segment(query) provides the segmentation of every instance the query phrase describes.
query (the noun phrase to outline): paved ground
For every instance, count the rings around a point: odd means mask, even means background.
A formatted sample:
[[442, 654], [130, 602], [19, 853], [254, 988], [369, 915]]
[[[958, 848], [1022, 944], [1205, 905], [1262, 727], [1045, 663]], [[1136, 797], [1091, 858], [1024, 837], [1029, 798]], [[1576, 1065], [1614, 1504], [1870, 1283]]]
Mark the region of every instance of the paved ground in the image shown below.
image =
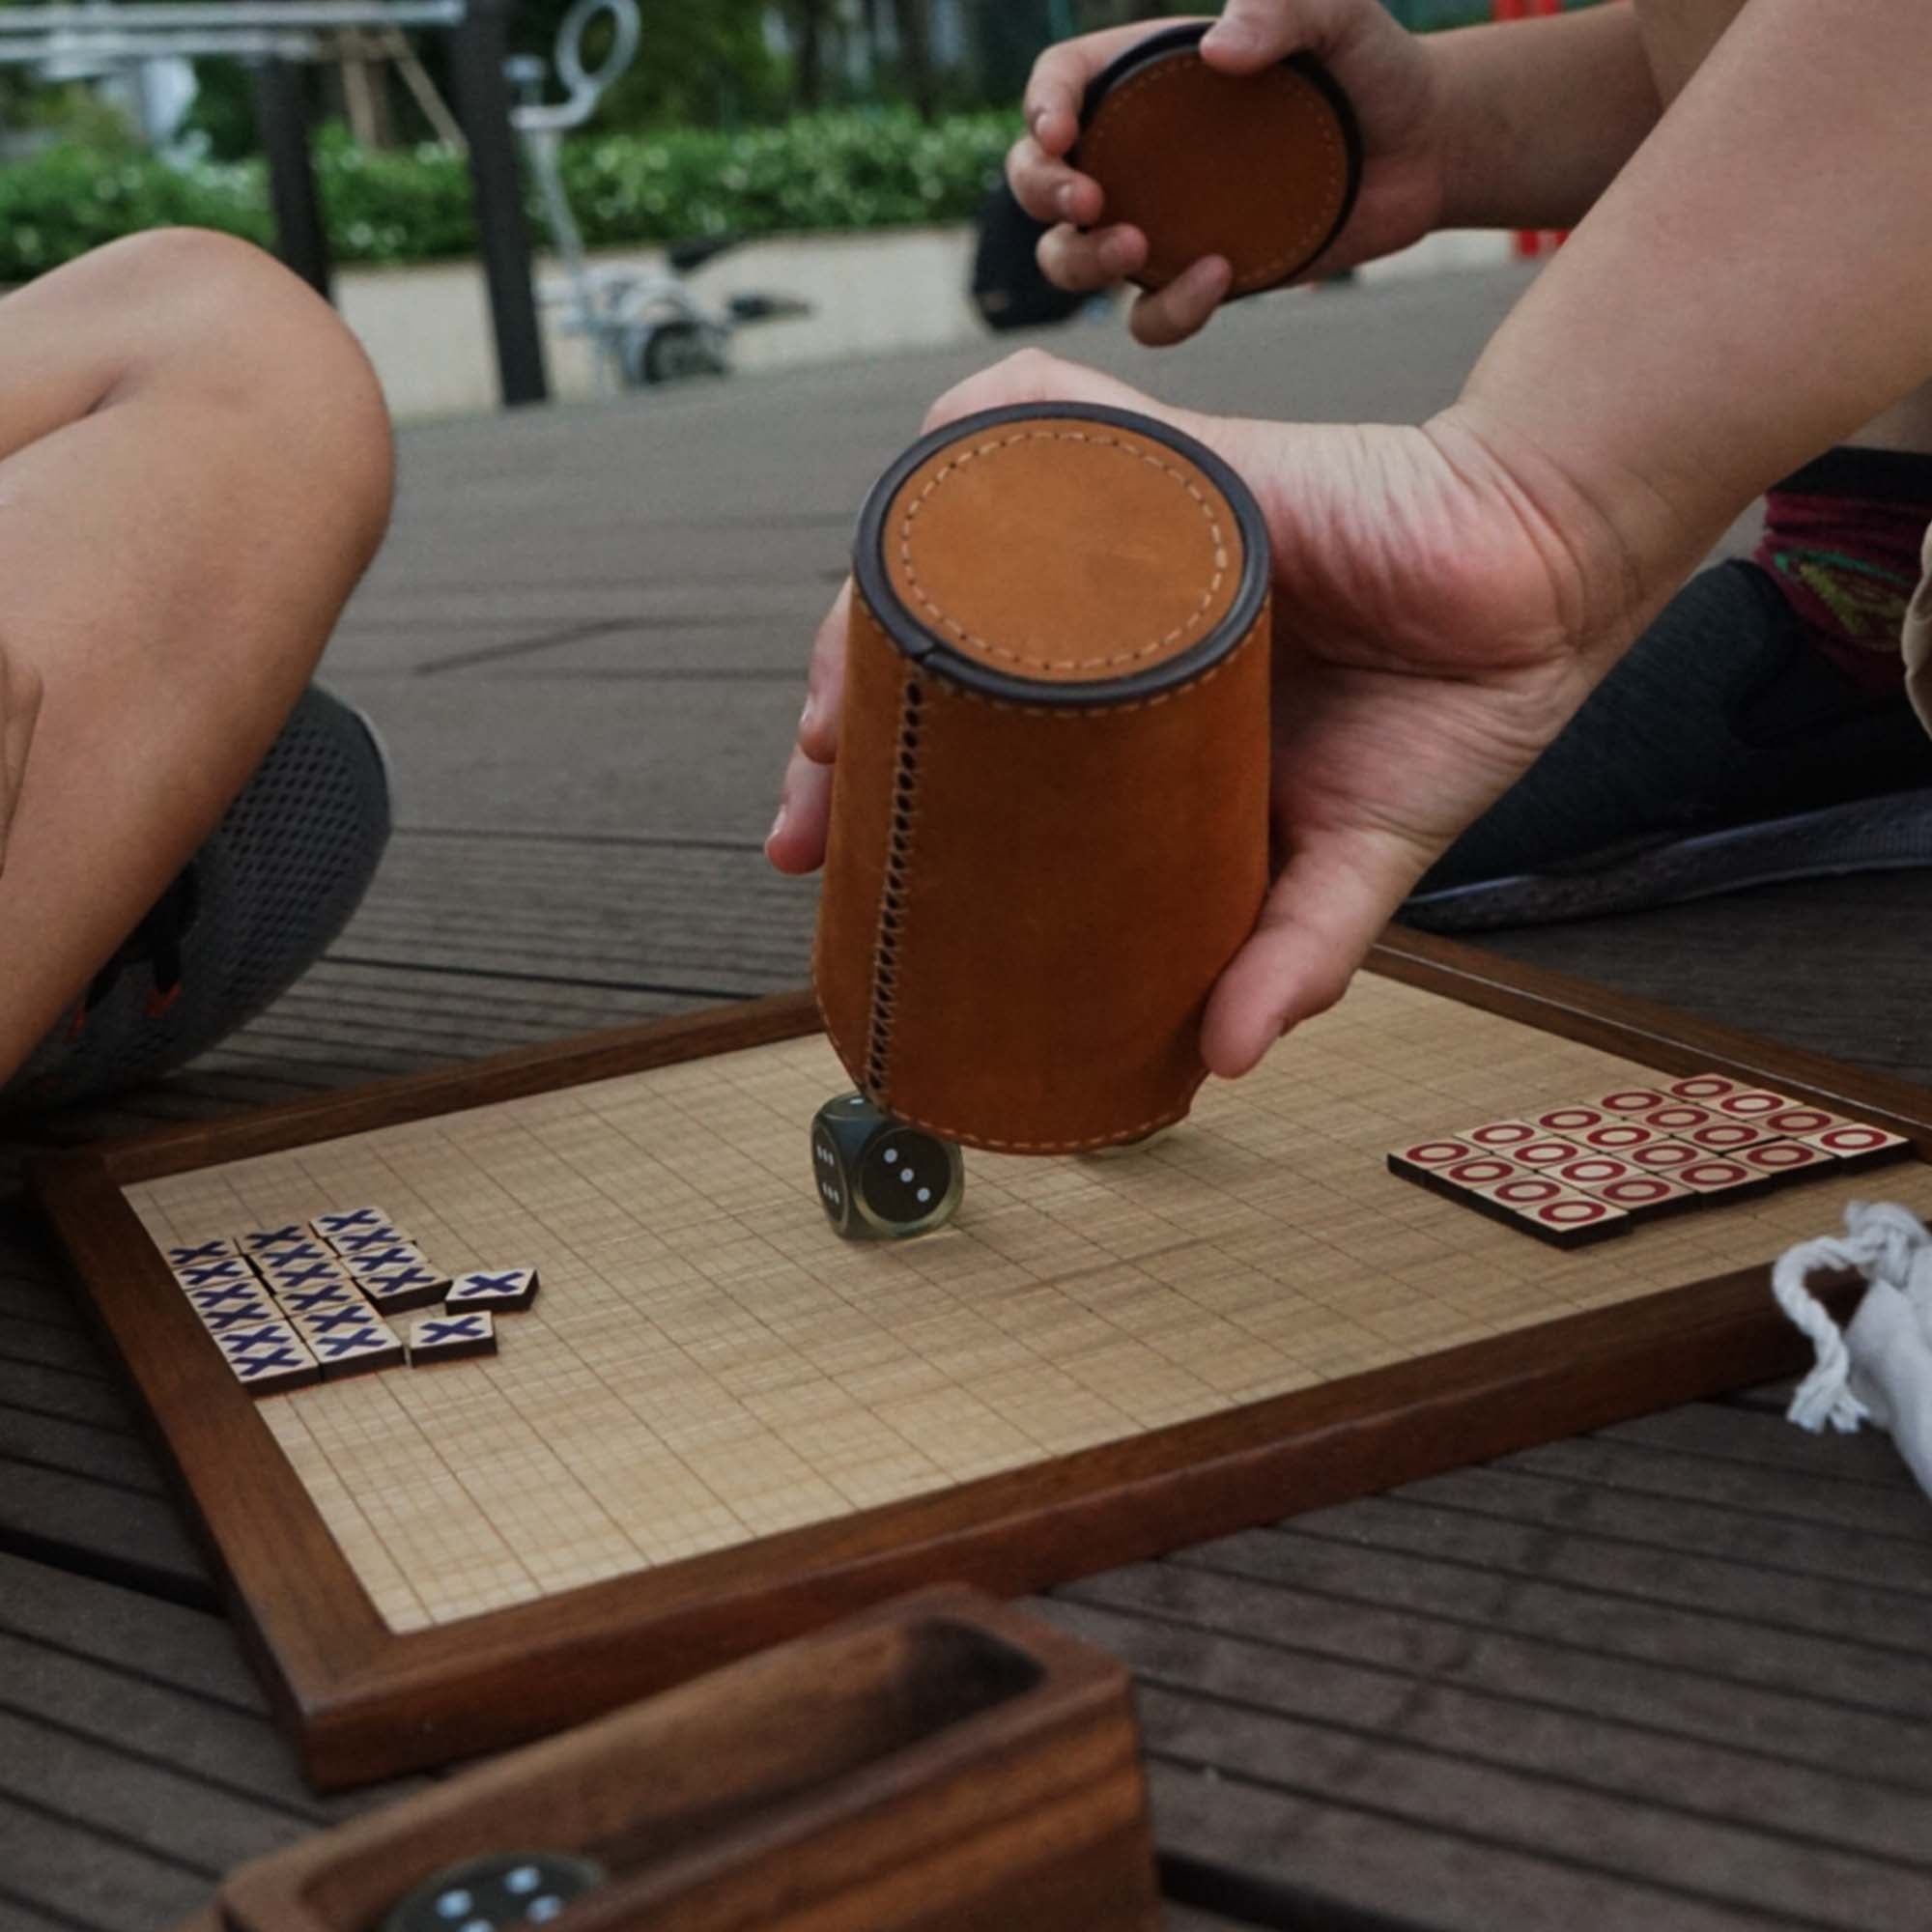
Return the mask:
[[[1059, 1594], [1047, 1612], [1134, 1664], [1176, 1923], [1426, 1928], [1888, 1928], [1932, 1924], [1932, 1515], [1881, 1439], [1813, 1442], [1758, 1395], [1701, 1405], [1097, 1578]], [[839, 575], [853, 509], [871, 473], [915, 432], [923, 404], [990, 351], [753, 379], [683, 396], [410, 431], [396, 535], [330, 650], [328, 679], [377, 717], [395, 753], [400, 827], [383, 878], [332, 955], [270, 1012], [196, 1069], [118, 1108], [43, 1123], [47, 1140], [248, 1102], [800, 982], [812, 889], [771, 876], [759, 857], [811, 627]], [[225, 1868], [370, 1801], [316, 1801], [300, 1788], [137, 1426], [21, 1212], [0, 1209], [0, 1926], [148, 1929], [190, 1908]], [[1501, 939], [1505, 949], [1919, 1080], [1932, 1080], [1932, 1030], [1920, 995], [1932, 919], [1932, 876], [1841, 882]], [[1444, 400], [1522, 279], [1513, 271], [1253, 305], [1166, 362], [1089, 331], [1080, 350], [1180, 400], [1302, 417], [1412, 418]]]

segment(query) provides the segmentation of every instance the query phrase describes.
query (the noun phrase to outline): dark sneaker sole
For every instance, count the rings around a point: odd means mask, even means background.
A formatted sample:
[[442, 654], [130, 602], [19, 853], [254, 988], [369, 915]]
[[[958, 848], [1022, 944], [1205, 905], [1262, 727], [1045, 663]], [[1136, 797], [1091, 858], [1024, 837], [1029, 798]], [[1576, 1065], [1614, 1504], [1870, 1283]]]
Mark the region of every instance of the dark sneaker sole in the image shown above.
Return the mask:
[[1932, 790], [1914, 790], [1705, 834], [1617, 858], [1600, 867], [1481, 881], [1415, 895], [1406, 902], [1399, 916], [1406, 923], [1439, 932], [1463, 932], [1606, 915], [1695, 899], [1758, 886], [1808, 878], [1932, 867]]

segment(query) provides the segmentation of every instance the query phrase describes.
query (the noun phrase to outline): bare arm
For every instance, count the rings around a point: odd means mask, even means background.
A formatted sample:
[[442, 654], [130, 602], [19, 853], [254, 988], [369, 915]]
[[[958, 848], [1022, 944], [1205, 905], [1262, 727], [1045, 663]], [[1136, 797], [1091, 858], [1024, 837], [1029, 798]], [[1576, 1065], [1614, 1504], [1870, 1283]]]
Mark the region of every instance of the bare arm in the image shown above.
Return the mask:
[[1492, 339], [1452, 414], [1486, 440], [1529, 485], [1572, 493], [1606, 525], [1641, 602], [1655, 602], [1697, 562], [1730, 519], [1760, 490], [1932, 376], [1932, 119], [1924, 105], [1932, 70], [1932, 12], [1918, 0], [1750, 0], [1598, 206]]
[[[1632, 7], [1622, 3], [1543, 20], [1418, 37], [1408, 33], [1375, 0], [1232, 0], [1202, 43], [1202, 59], [1230, 75], [1254, 72], [1291, 53], [1308, 52], [1324, 62], [1350, 99], [1361, 133], [1364, 170], [1360, 195], [1345, 231], [1308, 271], [1313, 279], [1394, 252], [1440, 226], [1570, 226], [1579, 218], [1654, 125], [1661, 108]], [[1099, 183], [1070, 165], [1084, 92], [1097, 73], [1160, 23], [1145, 23], [1084, 37], [1047, 49], [1037, 64], [1026, 94], [1028, 131], [1009, 156], [1009, 177], [1023, 207], [1053, 227], [1040, 242], [1039, 262], [1050, 278], [1066, 289], [1101, 288], [1136, 273], [1147, 256], [1146, 239], [1132, 225], [1111, 222]], [[1149, 345], [1176, 342], [1202, 327], [1227, 292], [1228, 265], [1208, 256], [1163, 290], [1142, 297], [1129, 317], [1133, 333]]]
[[1577, 224], [1651, 130], [1662, 110], [1634, 9], [1620, 3], [1533, 20], [1462, 29], [1428, 38], [1444, 104], [1444, 199], [1440, 225], [1451, 227], [1563, 228]]

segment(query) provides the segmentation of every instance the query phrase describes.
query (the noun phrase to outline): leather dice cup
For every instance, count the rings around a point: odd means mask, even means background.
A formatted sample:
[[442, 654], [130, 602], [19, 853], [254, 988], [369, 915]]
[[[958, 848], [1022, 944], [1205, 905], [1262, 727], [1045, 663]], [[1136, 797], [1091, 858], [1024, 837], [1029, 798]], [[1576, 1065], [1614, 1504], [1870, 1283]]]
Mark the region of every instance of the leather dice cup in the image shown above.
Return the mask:
[[1138, 285], [1158, 290], [1208, 254], [1223, 255], [1234, 270], [1231, 296], [1255, 294], [1294, 279], [1335, 240], [1352, 209], [1361, 175], [1360, 134], [1346, 96], [1320, 62], [1301, 54], [1251, 75], [1230, 76], [1207, 66], [1197, 52], [1207, 22], [1165, 30], [1131, 47], [1094, 79], [1083, 101], [1082, 130], [1069, 159], [1102, 186], [1105, 223], [1129, 222], [1145, 233], [1150, 250]]
[[859, 524], [844, 696], [814, 962], [817, 998], [831, 1039], [857, 1088], [884, 1112], [948, 1140], [1005, 1152], [1068, 1152], [1139, 1140], [1184, 1116], [1203, 1078], [1199, 1025], [1210, 987], [1252, 929], [1266, 889], [1269, 667], [1267, 546], [1258, 508], [1241, 481], [1209, 451], [1173, 429], [1125, 412], [1068, 403], [981, 412], [922, 439], [870, 492]]

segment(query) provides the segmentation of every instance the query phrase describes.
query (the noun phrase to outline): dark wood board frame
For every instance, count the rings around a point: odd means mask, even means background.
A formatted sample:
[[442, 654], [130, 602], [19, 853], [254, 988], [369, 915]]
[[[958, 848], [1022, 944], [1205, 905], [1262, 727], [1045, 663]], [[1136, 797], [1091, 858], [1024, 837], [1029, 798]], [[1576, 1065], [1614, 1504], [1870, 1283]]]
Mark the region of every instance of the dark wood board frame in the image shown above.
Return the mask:
[[[1478, 1342], [896, 1503], [425, 1630], [397, 1634], [382, 1620], [248, 1395], [198, 1338], [202, 1330], [122, 1191], [128, 1183], [811, 1033], [819, 1026], [810, 996], [798, 993], [598, 1035], [213, 1122], [182, 1125], [39, 1163], [33, 1185], [107, 1341], [139, 1392], [312, 1781], [329, 1789], [462, 1758], [560, 1728], [908, 1590], [946, 1580], [1014, 1595], [1798, 1369], [1807, 1347], [1770, 1300], [1767, 1264]], [[1434, 937], [1391, 930], [1368, 963], [1378, 974], [1676, 1075], [1711, 1068], [1889, 1125], [1932, 1156], [1932, 1093]], [[1818, 1284], [1843, 1309], [1857, 1283]]]

